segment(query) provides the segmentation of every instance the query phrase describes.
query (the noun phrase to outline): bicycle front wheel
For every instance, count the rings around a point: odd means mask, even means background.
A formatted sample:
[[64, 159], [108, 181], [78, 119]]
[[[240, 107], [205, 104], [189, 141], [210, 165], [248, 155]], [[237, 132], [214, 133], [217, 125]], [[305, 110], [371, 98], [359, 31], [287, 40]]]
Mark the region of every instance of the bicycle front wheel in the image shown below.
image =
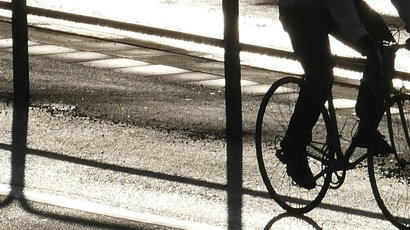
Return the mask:
[[395, 153], [386, 158], [384, 157], [369, 156], [368, 163], [369, 175], [372, 188], [376, 201], [387, 219], [400, 229], [410, 229], [410, 140], [409, 136], [410, 114], [410, 95], [401, 94], [392, 97], [389, 111], [386, 112], [379, 126], [379, 130], [390, 137], [390, 144], [395, 148]]
[[264, 183], [273, 199], [283, 208], [287, 211], [293, 213], [305, 213], [316, 207], [322, 200], [329, 186], [331, 177], [331, 173], [327, 173], [327, 169], [328, 156], [323, 153], [328, 153], [326, 141], [327, 127], [329, 119], [327, 113], [322, 114], [313, 130], [313, 136], [312, 143], [307, 148], [309, 165], [316, 179], [317, 185], [315, 189], [308, 190], [295, 185], [287, 174], [285, 165], [275, 155], [280, 149], [280, 143], [284, 137], [299, 94], [300, 87], [303, 81], [302, 79], [295, 77], [286, 77], [277, 81], [273, 84], [265, 95], [260, 106], [257, 118], [255, 142], [259, 169], [261, 173]]

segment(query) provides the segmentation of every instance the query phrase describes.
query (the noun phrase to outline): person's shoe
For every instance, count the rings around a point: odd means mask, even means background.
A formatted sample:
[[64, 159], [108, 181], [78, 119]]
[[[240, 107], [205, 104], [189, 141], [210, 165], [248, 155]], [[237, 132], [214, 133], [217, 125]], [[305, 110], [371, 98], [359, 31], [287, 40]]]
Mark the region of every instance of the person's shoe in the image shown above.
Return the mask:
[[292, 151], [281, 149], [276, 152], [276, 155], [281, 162], [287, 165], [287, 173], [297, 185], [303, 188], [308, 189], [312, 189], [316, 187], [316, 183], [308, 163], [305, 150], [301, 150], [300, 152], [296, 151]]
[[303, 188], [308, 189], [314, 189], [316, 186], [316, 182], [314, 178], [310, 168], [306, 159], [301, 158], [296, 161], [288, 161], [287, 166], [287, 172], [288, 176], [290, 176], [296, 184]]
[[[389, 145], [384, 136], [378, 131], [377, 130], [374, 142], [374, 155], [381, 157], [386, 157], [390, 155], [391, 153], [395, 153], [393, 147]], [[365, 135], [365, 132], [360, 132], [360, 130], [356, 136], [356, 146], [358, 147], [365, 148], [369, 148], [372, 146], [370, 146], [372, 141], [370, 139], [370, 135]]]

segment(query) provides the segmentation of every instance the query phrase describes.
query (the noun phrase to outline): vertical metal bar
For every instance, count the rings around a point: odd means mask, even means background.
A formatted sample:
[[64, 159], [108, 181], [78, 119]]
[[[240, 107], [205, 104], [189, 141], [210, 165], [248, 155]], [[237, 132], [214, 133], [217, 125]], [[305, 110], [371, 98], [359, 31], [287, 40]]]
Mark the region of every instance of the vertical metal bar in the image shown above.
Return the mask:
[[28, 34], [27, 23], [26, 0], [12, 0], [12, 29], [13, 51], [13, 88], [14, 92], [13, 101], [13, 113], [12, 136], [12, 173], [11, 184], [16, 190], [11, 192], [21, 193], [24, 186], [24, 181], [25, 161], [27, 137], [28, 117], [29, 95], [29, 75], [28, 52]]
[[227, 146], [227, 169], [228, 223], [228, 229], [233, 229], [237, 230], [242, 228], [242, 157], [243, 152], [242, 133], [242, 117], [241, 92], [240, 81], [241, 77], [240, 68], [238, 19], [239, 15], [239, 5], [238, 0], [223, 0], [224, 25], [225, 73], [225, 88], [226, 110], [226, 124]]

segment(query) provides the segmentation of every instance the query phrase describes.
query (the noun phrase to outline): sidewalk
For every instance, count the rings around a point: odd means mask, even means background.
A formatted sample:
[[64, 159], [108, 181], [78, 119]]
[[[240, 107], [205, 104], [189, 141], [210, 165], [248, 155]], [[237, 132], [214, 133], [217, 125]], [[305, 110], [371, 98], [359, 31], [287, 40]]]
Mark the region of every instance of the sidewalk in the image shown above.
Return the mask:
[[[195, 53], [191, 53], [179, 50], [175, 52], [169, 47], [165, 47], [148, 41], [142, 41], [113, 38], [113, 41], [109, 40], [82, 37], [40, 29], [36, 30], [34, 29], [29, 32], [29, 53], [34, 56], [44, 56], [65, 63], [76, 63], [95, 68], [111, 70], [118, 72], [143, 76], [161, 76], [167, 80], [180, 83], [197, 85], [216, 88], [223, 90], [225, 82], [224, 77], [224, 67], [222, 62], [195, 56]], [[243, 66], [241, 68], [241, 77], [242, 93], [247, 95], [258, 96], [264, 95], [274, 81], [286, 75], [284, 74], [258, 68]], [[337, 99], [335, 104], [336, 108], [340, 107], [353, 106], [355, 102], [351, 95], [345, 95], [340, 99], [342, 104], [340, 106]], [[11, 48], [11, 38], [4, 38], [0, 40], [0, 48]], [[7, 27], [8, 23], [2, 23], [2, 32], [12, 34]], [[124, 43], [115, 42], [123, 40]], [[133, 45], [126, 44], [131, 42]]]

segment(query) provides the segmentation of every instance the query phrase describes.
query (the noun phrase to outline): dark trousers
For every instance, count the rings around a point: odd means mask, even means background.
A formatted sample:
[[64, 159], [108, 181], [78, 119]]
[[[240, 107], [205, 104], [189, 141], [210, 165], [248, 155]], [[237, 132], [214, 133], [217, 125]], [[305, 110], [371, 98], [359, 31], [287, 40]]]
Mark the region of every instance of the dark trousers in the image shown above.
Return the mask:
[[[329, 34], [346, 43], [357, 50], [360, 50], [357, 44], [347, 39], [342, 33], [340, 28], [330, 14], [327, 9], [303, 8], [299, 8], [295, 7], [291, 8], [279, 7], [281, 21], [285, 30], [290, 36], [294, 53], [304, 69], [306, 80], [301, 88], [294, 112], [291, 118], [285, 140], [292, 146], [299, 146], [308, 145], [311, 140], [311, 132], [313, 127], [317, 121], [324, 104], [330, 95], [333, 81], [333, 63], [330, 49], [329, 38]], [[380, 106], [380, 101], [375, 99], [373, 92], [375, 87], [371, 84], [379, 84], [379, 80], [366, 80], [360, 85], [358, 102], [356, 110], [358, 117], [362, 120], [372, 120], [372, 122], [366, 122], [372, 127], [377, 126], [383, 112], [383, 106]], [[374, 37], [380, 40], [392, 40], [391, 34], [380, 16], [372, 11], [363, 1], [359, 0], [356, 2], [360, 18], [371, 35], [376, 34]], [[372, 75], [372, 71], [367, 71], [368, 67], [365, 67], [365, 79], [378, 79]], [[382, 87], [376, 87], [377, 90]], [[377, 113], [375, 117], [375, 110]]]

